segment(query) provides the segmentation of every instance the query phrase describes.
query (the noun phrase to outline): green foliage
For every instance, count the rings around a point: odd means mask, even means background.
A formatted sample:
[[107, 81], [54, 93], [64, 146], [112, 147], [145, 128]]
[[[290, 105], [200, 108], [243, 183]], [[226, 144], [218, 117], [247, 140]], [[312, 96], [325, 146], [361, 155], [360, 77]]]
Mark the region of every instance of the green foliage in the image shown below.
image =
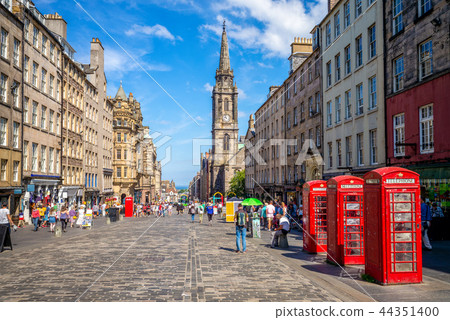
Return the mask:
[[235, 193], [237, 198], [244, 198], [245, 196], [245, 170], [243, 170], [235, 173], [234, 177], [231, 179], [230, 184], [230, 188], [227, 192], [227, 194], [231, 192]]

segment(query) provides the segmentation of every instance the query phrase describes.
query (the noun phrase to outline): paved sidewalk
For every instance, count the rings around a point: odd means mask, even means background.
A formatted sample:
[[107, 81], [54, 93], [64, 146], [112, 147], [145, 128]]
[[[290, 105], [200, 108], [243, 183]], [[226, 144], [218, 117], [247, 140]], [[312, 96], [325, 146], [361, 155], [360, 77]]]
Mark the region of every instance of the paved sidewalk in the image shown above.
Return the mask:
[[[448, 276], [448, 264], [431, 259], [433, 268], [425, 268], [424, 284], [382, 287], [359, 280], [360, 269], [347, 267], [350, 277], [334, 266], [324, 263], [324, 255], [310, 255], [301, 251], [301, 235], [296, 231], [289, 235], [290, 249], [270, 249], [270, 232], [262, 231], [262, 239], [247, 238], [248, 254], [235, 253], [235, 229], [233, 224], [215, 220], [212, 228], [206, 224], [190, 223], [190, 215], [174, 216], [162, 218], [148, 217], [127, 219], [106, 225], [104, 217], [96, 221], [92, 230], [71, 229], [59, 239], [42, 230], [36, 233], [26, 229], [13, 233], [14, 251], [4, 251], [0, 256], [0, 301], [209, 301], [373, 301], [364, 291], [377, 300], [384, 301], [450, 301], [450, 287]], [[448, 246], [435, 244], [435, 250], [429, 253], [441, 256], [440, 250], [448, 253]]]

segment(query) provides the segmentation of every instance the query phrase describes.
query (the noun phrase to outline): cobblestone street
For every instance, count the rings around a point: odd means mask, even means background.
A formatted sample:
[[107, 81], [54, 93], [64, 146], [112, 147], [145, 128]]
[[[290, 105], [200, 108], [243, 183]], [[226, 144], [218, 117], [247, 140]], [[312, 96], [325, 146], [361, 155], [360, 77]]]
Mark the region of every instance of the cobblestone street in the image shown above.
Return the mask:
[[[235, 253], [235, 237], [233, 224], [215, 221], [211, 228], [206, 224], [190, 223], [190, 216], [180, 215], [156, 219], [155, 217], [126, 219], [107, 226], [102, 219], [92, 230], [70, 230], [60, 238], [54, 238], [43, 230], [33, 234], [29, 228], [13, 234], [14, 251], [5, 251], [0, 254], [0, 301], [270, 301], [371, 301], [348, 277], [342, 281], [335, 275], [329, 274], [326, 268], [338, 268], [321, 263], [321, 257], [306, 255], [300, 252], [298, 234], [290, 234], [290, 248], [286, 250], [267, 248], [269, 233], [263, 230], [263, 239], [247, 239], [248, 254]], [[374, 296], [385, 287], [369, 284]], [[441, 283], [440, 290], [444, 289], [448, 300], [449, 284]], [[390, 299], [395, 299], [396, 288], [389, 288]], [[34, 244], [26, 238], [35, 236], [39, 244]], [[420, 295], [422, 285], [414, 287]], [[402, 286], [403, 292], [409, 288]]]

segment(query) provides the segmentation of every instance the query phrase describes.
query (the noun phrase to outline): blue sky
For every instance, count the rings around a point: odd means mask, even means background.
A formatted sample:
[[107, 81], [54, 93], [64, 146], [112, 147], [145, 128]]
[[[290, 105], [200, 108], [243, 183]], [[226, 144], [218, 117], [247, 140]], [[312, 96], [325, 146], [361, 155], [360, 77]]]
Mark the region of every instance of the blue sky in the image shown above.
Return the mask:
[[[93, 37], [99, 38], [105, 49], [106, 74], [108, 82], [108, 95], [115, 96], [121, 80], [127, 95], [130, 91], [141, 104], [145, 125], [171, 139], [158, 148], [158, 158], [163, 160], [170, 151], [171, 160], [163, 168], [163, 179], [173, 179], [177, 185], [187, 185], [200, 167], [193, 165], [192, 139], [211, 138], [211, 91], [218, 62], [223, 19], [227, 19], [227, 30], [229, 42], [231, 64], [240, 93], [238, 102], [240, 135], [245, 135], [249, 115], [255, 111], [266, 99], [269, 86], [281, 84], [288, 74], [290, 45], [295, 37], [310, 37], [309, 32], [327, 13], [327, 1], [287, 0], [228, 0], [216, 1], [164, 0], [35, 0], [35, 5], [44, 14], [58, 12], [68, 22], [68, 41], [77, 52], [76, 60], [88, 64], [90, 42]], [[171, 95], [196, 121], [195, 123], [167, 94]], [[81, 10], [76, 1], [87, 11]], [[124, 48], [132, 58], [119, 47]], [[86, 12], [98, 22], [93, 21]], [[157, 85], [155, 79], [164, 90]]]

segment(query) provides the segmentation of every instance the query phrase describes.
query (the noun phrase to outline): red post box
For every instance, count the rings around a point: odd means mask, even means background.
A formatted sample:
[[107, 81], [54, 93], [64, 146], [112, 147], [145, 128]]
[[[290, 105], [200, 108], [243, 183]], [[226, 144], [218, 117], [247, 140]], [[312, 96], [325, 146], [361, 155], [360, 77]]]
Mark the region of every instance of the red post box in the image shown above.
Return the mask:
[[381, 284], [409, 283], [422, 283], [421, 221], [420, 189], [419, 174], [412, 171], [397, 167], [387, 167], [368, 172], [364, 177], [364, 190], [365, 204], [364, 208], [366, 231], [365, 229], [366, 251], [365, 272]]
[[125, 200], [125, 217], [132, 217], [133, 215], [134, 208], [133, 197], [126, 197]]
[[363, 208], [363, 179], [353, 176], [345, 175], [330, 179], [327, 183], [327, 219], [328, 223], [327, 234], [328, 238], [327, 247], [328, 260], [342, 265], [355, 264], [364, 264], [364, 231]]
[[322, 180], [307, 181], [303, 186], [303, 226], [304, 230], [303, 241], [303, 250], [311, 253], [326, 252], [327, 248], [327, 211], [326, 182]]

